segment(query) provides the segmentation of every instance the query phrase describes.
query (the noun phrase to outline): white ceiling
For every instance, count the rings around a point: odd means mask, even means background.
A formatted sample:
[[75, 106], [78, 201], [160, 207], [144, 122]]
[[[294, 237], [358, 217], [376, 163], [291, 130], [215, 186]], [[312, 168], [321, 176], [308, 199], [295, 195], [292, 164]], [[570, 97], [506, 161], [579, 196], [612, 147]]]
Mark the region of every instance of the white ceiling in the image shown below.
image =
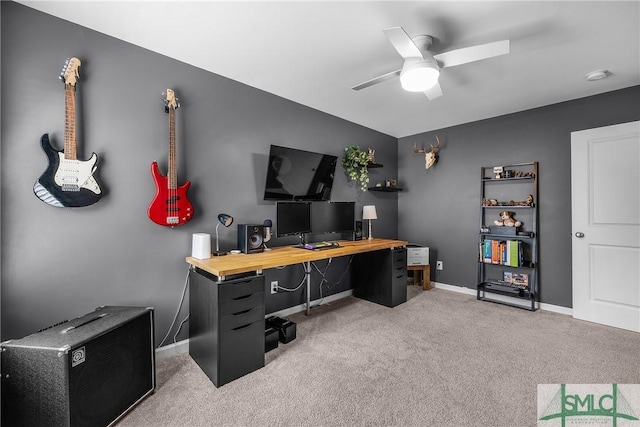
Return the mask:
[[[401, 137], [632, 86], [640, 84], [640, 1], [438, 1], [316, 1], [26, 1], [22, 4], [313, 108], [396, 137]], [[401, 68], [403, 61], [380, 30], [401, 25], [409, 35], [427, 34], [435, 36], [434, 53], [505, 39], [511, 40], [511, 54], [445, 69], [439, 79], [445, 95], [430, 102], [422, 93], [403, 92], [397, 79], [356, 92], [351, 87], [376, 76]], [[610, 78], [587, 83], [587, 72], [604, 68], [612, 71]]]

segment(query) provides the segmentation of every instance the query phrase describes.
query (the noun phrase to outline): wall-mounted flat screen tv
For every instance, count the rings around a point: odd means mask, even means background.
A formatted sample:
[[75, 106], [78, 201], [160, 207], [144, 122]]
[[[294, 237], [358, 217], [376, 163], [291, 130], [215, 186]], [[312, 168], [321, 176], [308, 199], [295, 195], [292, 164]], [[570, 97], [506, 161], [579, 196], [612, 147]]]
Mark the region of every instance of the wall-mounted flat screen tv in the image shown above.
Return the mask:
[[285, 200], [294, 201], [298, 200], [315, 201], [324, 201], [330, 199], [337, 160], [336, 156], [279, 146], [271, 144], [270, 149], [264, 195], [264, 200]]

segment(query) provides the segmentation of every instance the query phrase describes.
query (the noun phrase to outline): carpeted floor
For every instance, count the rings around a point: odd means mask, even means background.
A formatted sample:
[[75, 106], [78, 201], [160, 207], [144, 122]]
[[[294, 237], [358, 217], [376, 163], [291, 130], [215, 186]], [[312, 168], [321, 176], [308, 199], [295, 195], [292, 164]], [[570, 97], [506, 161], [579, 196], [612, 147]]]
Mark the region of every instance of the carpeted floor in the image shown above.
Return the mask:
[[350, 297], [313, 310], [309, 317], [301, 313], [291, 317], [297, 324], [297, 339], [266, 354], [265, 367], [219, 388], [215, 387], [187, 353], [158, 362], [156, 391], [118, 423], [118, 427], [171, 426], [535, 426], [537, 417], [537, 384], [640, 383], [640, 334], [576, 320], [568, 316], [540, 310], [532, 312], [480, 301], [471, 296], [438, 289], [423, 292], [409, 286], [409, 301], [392, 309]]

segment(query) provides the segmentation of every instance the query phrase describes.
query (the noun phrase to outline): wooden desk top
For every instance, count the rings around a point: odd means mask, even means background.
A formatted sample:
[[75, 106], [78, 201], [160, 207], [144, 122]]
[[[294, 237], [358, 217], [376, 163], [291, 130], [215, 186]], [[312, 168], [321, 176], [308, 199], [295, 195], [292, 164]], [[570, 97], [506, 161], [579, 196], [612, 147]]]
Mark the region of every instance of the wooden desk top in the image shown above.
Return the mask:
[[266, 269], [337, 257], [346, 256], [354, 254], [399, 247], [404, 247], [409, 243], [406, 241], [375, 238], [371, 240], [365, 239], [358, 241], [349, 241], [343, 240], [339, 241], [340, 247], [323, 250], [308, 250], [298, 247], [290, 246], [276, 247], [260, 253], [250, 254], [233, 254], [201, 260], [191, 257], [186, 257], [186, 262], [201, 269], [221, 278], [226, 276], [254, 271], [261, 271]]

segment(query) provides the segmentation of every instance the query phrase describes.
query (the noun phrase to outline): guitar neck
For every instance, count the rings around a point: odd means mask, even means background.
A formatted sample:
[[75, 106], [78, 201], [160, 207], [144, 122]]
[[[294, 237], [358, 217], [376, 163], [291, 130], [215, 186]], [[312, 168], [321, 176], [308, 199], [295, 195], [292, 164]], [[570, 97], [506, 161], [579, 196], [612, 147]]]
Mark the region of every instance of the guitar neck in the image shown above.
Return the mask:
[[169, 148], [168, 171], [167, 178], [168, 176], [168, 189], [177, 189], [177, 177], [176, 154], [176, 147], [175, 124], [175, 108], [169, 108]]
[[76, 127], [75, 90], [75, 86], [65, 84], [65, 120], [64, 143], [64, 158], [71, 160], [77, 160], [76, 143]]

